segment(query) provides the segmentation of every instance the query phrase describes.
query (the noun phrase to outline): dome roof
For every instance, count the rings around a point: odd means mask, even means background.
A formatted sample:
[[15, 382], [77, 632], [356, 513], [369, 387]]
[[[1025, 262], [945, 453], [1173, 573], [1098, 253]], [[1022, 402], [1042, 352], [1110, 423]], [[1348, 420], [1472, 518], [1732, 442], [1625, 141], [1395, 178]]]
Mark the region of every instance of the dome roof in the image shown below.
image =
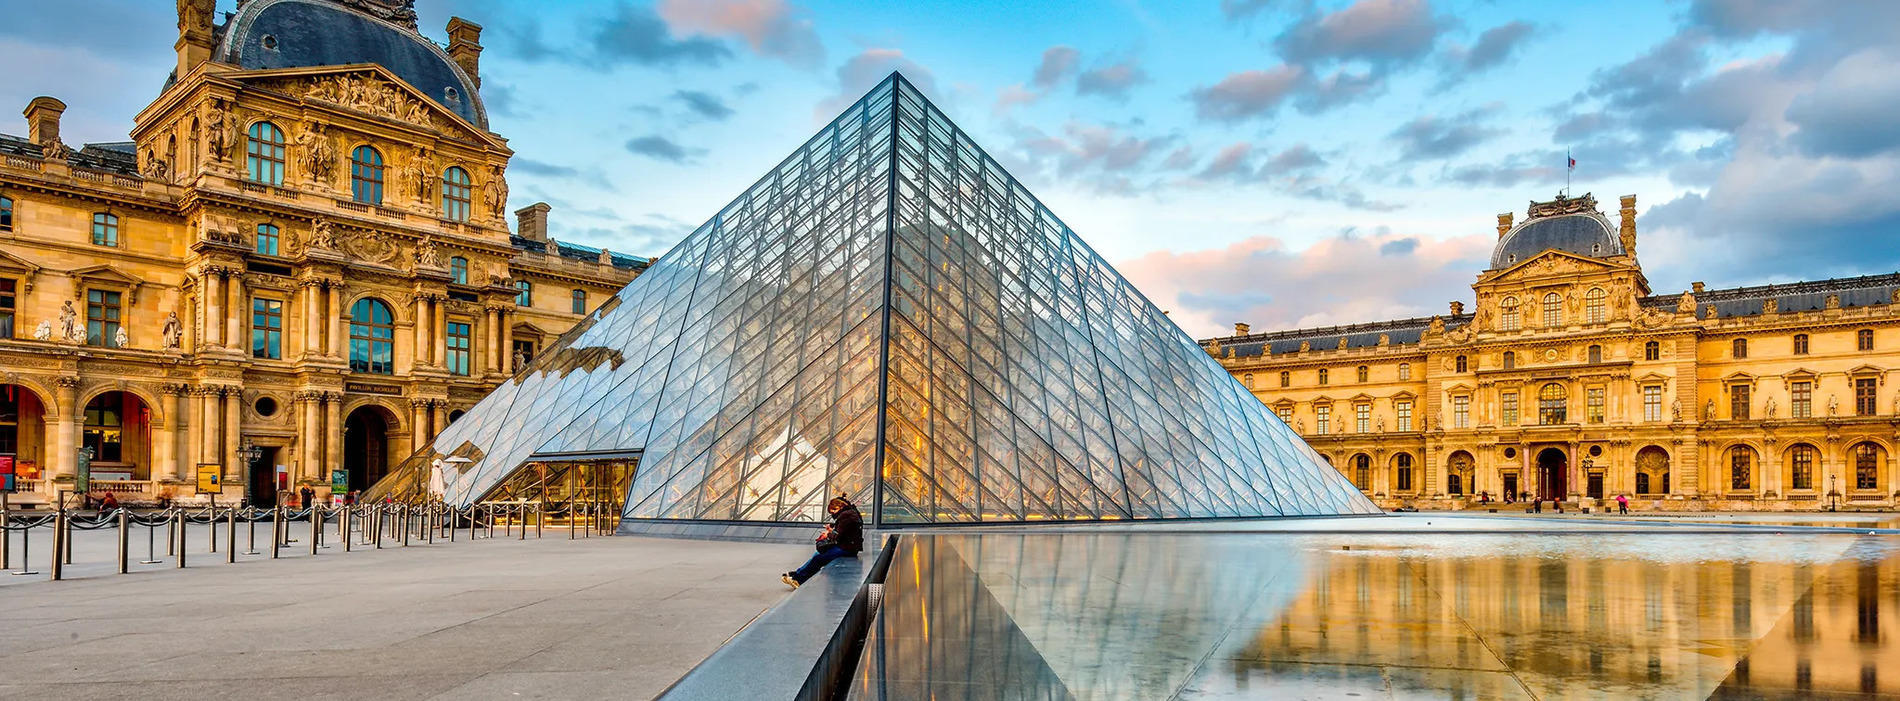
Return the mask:
[[1593, 212], [1576, 212], [1532, 219], [1509, 231], [1498, 241], [1491, 259], [1491, 269], [1502, 269], [1533, 258], [1547, 250], [1555, 249], [1583, 256], [1604, 257], [1624, 254], [1616, 229], [1603, 215]]
[[396, 24], [323, 0], [252, 0], [244, 4], [227, 25], [216, 59], [246, 69], [273, 69], [374, 63], [382, 66], [431, 99], [475, 125], [487, 128], [486, 115], [476, 86], [442, 48], [421, 35]]

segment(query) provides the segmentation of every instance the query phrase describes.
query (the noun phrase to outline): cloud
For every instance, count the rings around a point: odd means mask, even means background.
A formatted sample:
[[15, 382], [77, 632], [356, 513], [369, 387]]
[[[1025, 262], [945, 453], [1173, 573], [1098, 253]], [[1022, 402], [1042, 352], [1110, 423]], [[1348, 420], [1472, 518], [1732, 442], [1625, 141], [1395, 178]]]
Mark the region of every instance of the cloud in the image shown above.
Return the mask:
[[1074, 71], [1080, 61], [1080, 52], [1073, 47], [1058, 45], [1045, 50], [1029, 84], [1039, 90], [1047, 90], [1052, 88]]
[[1260, 172], [1264, 175], [1287, 175], [1310, 170], [1324, 166], [1327, 162], [1305, 144], [1296, 144], [1271, 157], [1262, 167]]
[[716, 96], [706, 92], [687, 90], [677, 90], [672, 94], [672, 98], [684, 104], [689, 111], [703, 118], [715, 121], [720, 121], [728, 118], [733, 115], [734, 111]]
[[1052, 171], [1055, 176], [1070, 177], [1135, 171], [1149, 161], [1151, 157], [1173, 140], [1168, 137], [1142, 137], [1112, 126], [1071, 121], [1065, 124], [1061, 135], [1050, 135], [1032, 127], [1020, 127], [1017, 131], [1016, 147], [1037, 170]]
[[756, 54], [777, 59], [801, 68], [815, 68], [824, 64], [824, 47], [803, 9], [778, 0], [660, 0], [657, 8], [659, 16], [676, 32], [716, 37], [740, 37]]
[[1223, 16], [1229, 21], [1247, 19], [1260, 12], [1269, 6], [1275, 4], [1276, 0], [1220, 0], [1220, 8]]
[[1189, 94], [1198, 116], [1203, 119], [1226, 122], [1237, 122], [1273, 114], [1299, 85], [1306, 71], [1298, 66], [1283, 65], [1270, 70], [1247, 70], [1230, 74], [1214, 85], [1195, 89]]
[[509, 161], [509, 172], [550, 177], [573, 177], [579, 175], [579, 170], [573, 167], [557, 165], [520, 156], [516, 156]]
[[706, 154], [704, 149], [685, 147], [665, 137], [656, 134], [631, 139], [625, 143], [625, 148], [631, 153], [678, 164], [682, 164]]
[[1505, 64], [1522, 46], [1531, 35], [1534, 29], [1533, 25], [1522, 21], [1513, 21], [1484, 30], [1472, 46], [1455, 45], [1447, 47], [1443, 53], [1443, 66], [1437, 90], [1444, 90], [1473, 76]]
[[1502, 130], [1484, 127], [1479, 122], [1486, 110], [1478, 109], [1445, 118], [1429, 115], [1420, 116], [1401, 126], [1389, 135], [1388, 139], [1400, 145], [1402, 158], [1408, 160], [1441, 159], [1459, 155], [1476, 145], [1502, 132]]
[[1085, 71], [1077, 76], [1076, 93], [1083, 95], [1097, 95], [1119, 99], [1125, 99], [1129, 89], [1138, 84], [1148, 82], [1149, 76], [1133, 58]]
[[821, 122], [827, 122], [855, 102], [879, 82], [895, 71], [900, 73], [928, 98], [937, 95], [933, 72], [909, 59], [899, 48], [868, 48], [850, 58], [836, 70], [838, 91], [818, 104], [813, 115]]
[[624, 2], [616, 6], [612, 15], [600, 22], [592, 37], [592, 47], [600, 58], [611, 63], [626, 63], [646, 65], [673, 66], [684, 64], [716, 65], [731, 56], [731, 51], [721, 42], [701, 37], [674, 38], [663, 20], [649, 9]]
[[1866, 157], [1900, 148], [1900, 71], [1900, 58], [1889, 52], [1867, 49], [1848, 56], [1821, 75], [1811, 89], [1793, 100], [1785, 114], [1788, 121], [1798, 127], [1791, 139], [1805, 153], [1817, 156]]
[[1221, 248], [1185, 252], [1155, 251], [1115, 266], [1184, 329], [1198, 337], [1226, 335], [1234, 322], [1248, 322], [1259, 332], [1441, 314], [1449, 300], [1469, 298], [1472, 271], [1483, 268], [1494, 240], [1482, 234], [1442, 239], [1397, 233], [1382, 227], [1363, 232], [1345, 232], [1325, 238], [1302, 250], [1291, 250], [1282, 238], [1255, 235]]
[[1245, 142], [1238, 142], [1222, 148], [1206, 168], [1196, 176], [1204, 180], [1231, 179], [1251, 180], [1254, 174], [1251, 159], [1253, 144]]
[[1377, 65], [1413, 60], [1427, 55], [1448, 22], [1434, 17], [1427, 0], [1361, 0], [1335, 12], [1309, 14], [1297, 21], [1273, 42], [1283, 58], [1291, 63], [1308, 63], [1357, 60]]

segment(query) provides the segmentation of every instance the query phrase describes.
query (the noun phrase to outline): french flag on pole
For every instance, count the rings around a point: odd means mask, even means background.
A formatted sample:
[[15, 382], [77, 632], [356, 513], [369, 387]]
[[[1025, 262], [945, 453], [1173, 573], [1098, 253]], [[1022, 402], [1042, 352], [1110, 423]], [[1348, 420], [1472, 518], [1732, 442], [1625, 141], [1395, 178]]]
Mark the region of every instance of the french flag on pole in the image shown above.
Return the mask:
[[1573, 170], [1576, 165], [1576, 160], [1567, 153], [1568, 168]]

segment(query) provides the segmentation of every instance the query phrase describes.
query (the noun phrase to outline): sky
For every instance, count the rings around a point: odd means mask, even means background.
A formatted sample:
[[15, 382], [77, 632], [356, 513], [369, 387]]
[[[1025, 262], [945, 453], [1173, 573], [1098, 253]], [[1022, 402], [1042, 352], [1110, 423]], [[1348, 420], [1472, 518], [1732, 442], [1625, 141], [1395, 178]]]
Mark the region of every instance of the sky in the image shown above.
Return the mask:
[[[864, 2], [860, 0], [418, 0], [423, 33], [442, 44], [451, 15], [483, 24], [482, 91], [494, 131], [511, 140], [511, 209], [546, 200], [555, 238], [641, 255], [663, 254], [890, 71], [899, 70], [1191, 335], [1226, 335], [1237, 321], [1263, 331], [1442, 314], [1451, 300], [1467, 300], [1496, 240], [1496, 216], [1563, 190], [1594, 193], [1614, 220], [1617, 195], [1638, 195], [1639, 258], [1655, 292], [1679, 292], [1695, 280], [1721, 287], [1896, 271], [1900, 251], [1900, 2], [1817, 0], [1706, 0], [1570, 3], [1498, 0], [1097, 0], [1093, 2]], [[64, 99], [67, 142], [122, 140], [173, 66], [174, 6], [154, 0], [68, 0], [18, 4], [0, 26], [0, 65], [16, 67], [0, 85], [0, 103], [19, 107], [41, 93]], [[23, 119], [0, 117], [0, 133], [25, 134]]]

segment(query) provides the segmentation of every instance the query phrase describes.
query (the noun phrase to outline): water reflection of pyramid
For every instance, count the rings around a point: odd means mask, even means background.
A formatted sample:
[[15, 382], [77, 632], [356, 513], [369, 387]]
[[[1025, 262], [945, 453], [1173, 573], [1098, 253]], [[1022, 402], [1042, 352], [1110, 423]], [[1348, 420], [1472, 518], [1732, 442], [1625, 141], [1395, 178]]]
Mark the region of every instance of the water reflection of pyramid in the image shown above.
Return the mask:
[[447, 485], [451, 502], [478, 500], [529, 459], [639, 454], [624, 510], [628, 518], [787, 522], [818, 520], [827, 494], [852, 494], [876, 523], [1183, 518], [1371, 513], [1375, 508], [907, 82], [895, 74], [884, 81], [433, 442], [431, 454], [458, 454], [476, 461]]

